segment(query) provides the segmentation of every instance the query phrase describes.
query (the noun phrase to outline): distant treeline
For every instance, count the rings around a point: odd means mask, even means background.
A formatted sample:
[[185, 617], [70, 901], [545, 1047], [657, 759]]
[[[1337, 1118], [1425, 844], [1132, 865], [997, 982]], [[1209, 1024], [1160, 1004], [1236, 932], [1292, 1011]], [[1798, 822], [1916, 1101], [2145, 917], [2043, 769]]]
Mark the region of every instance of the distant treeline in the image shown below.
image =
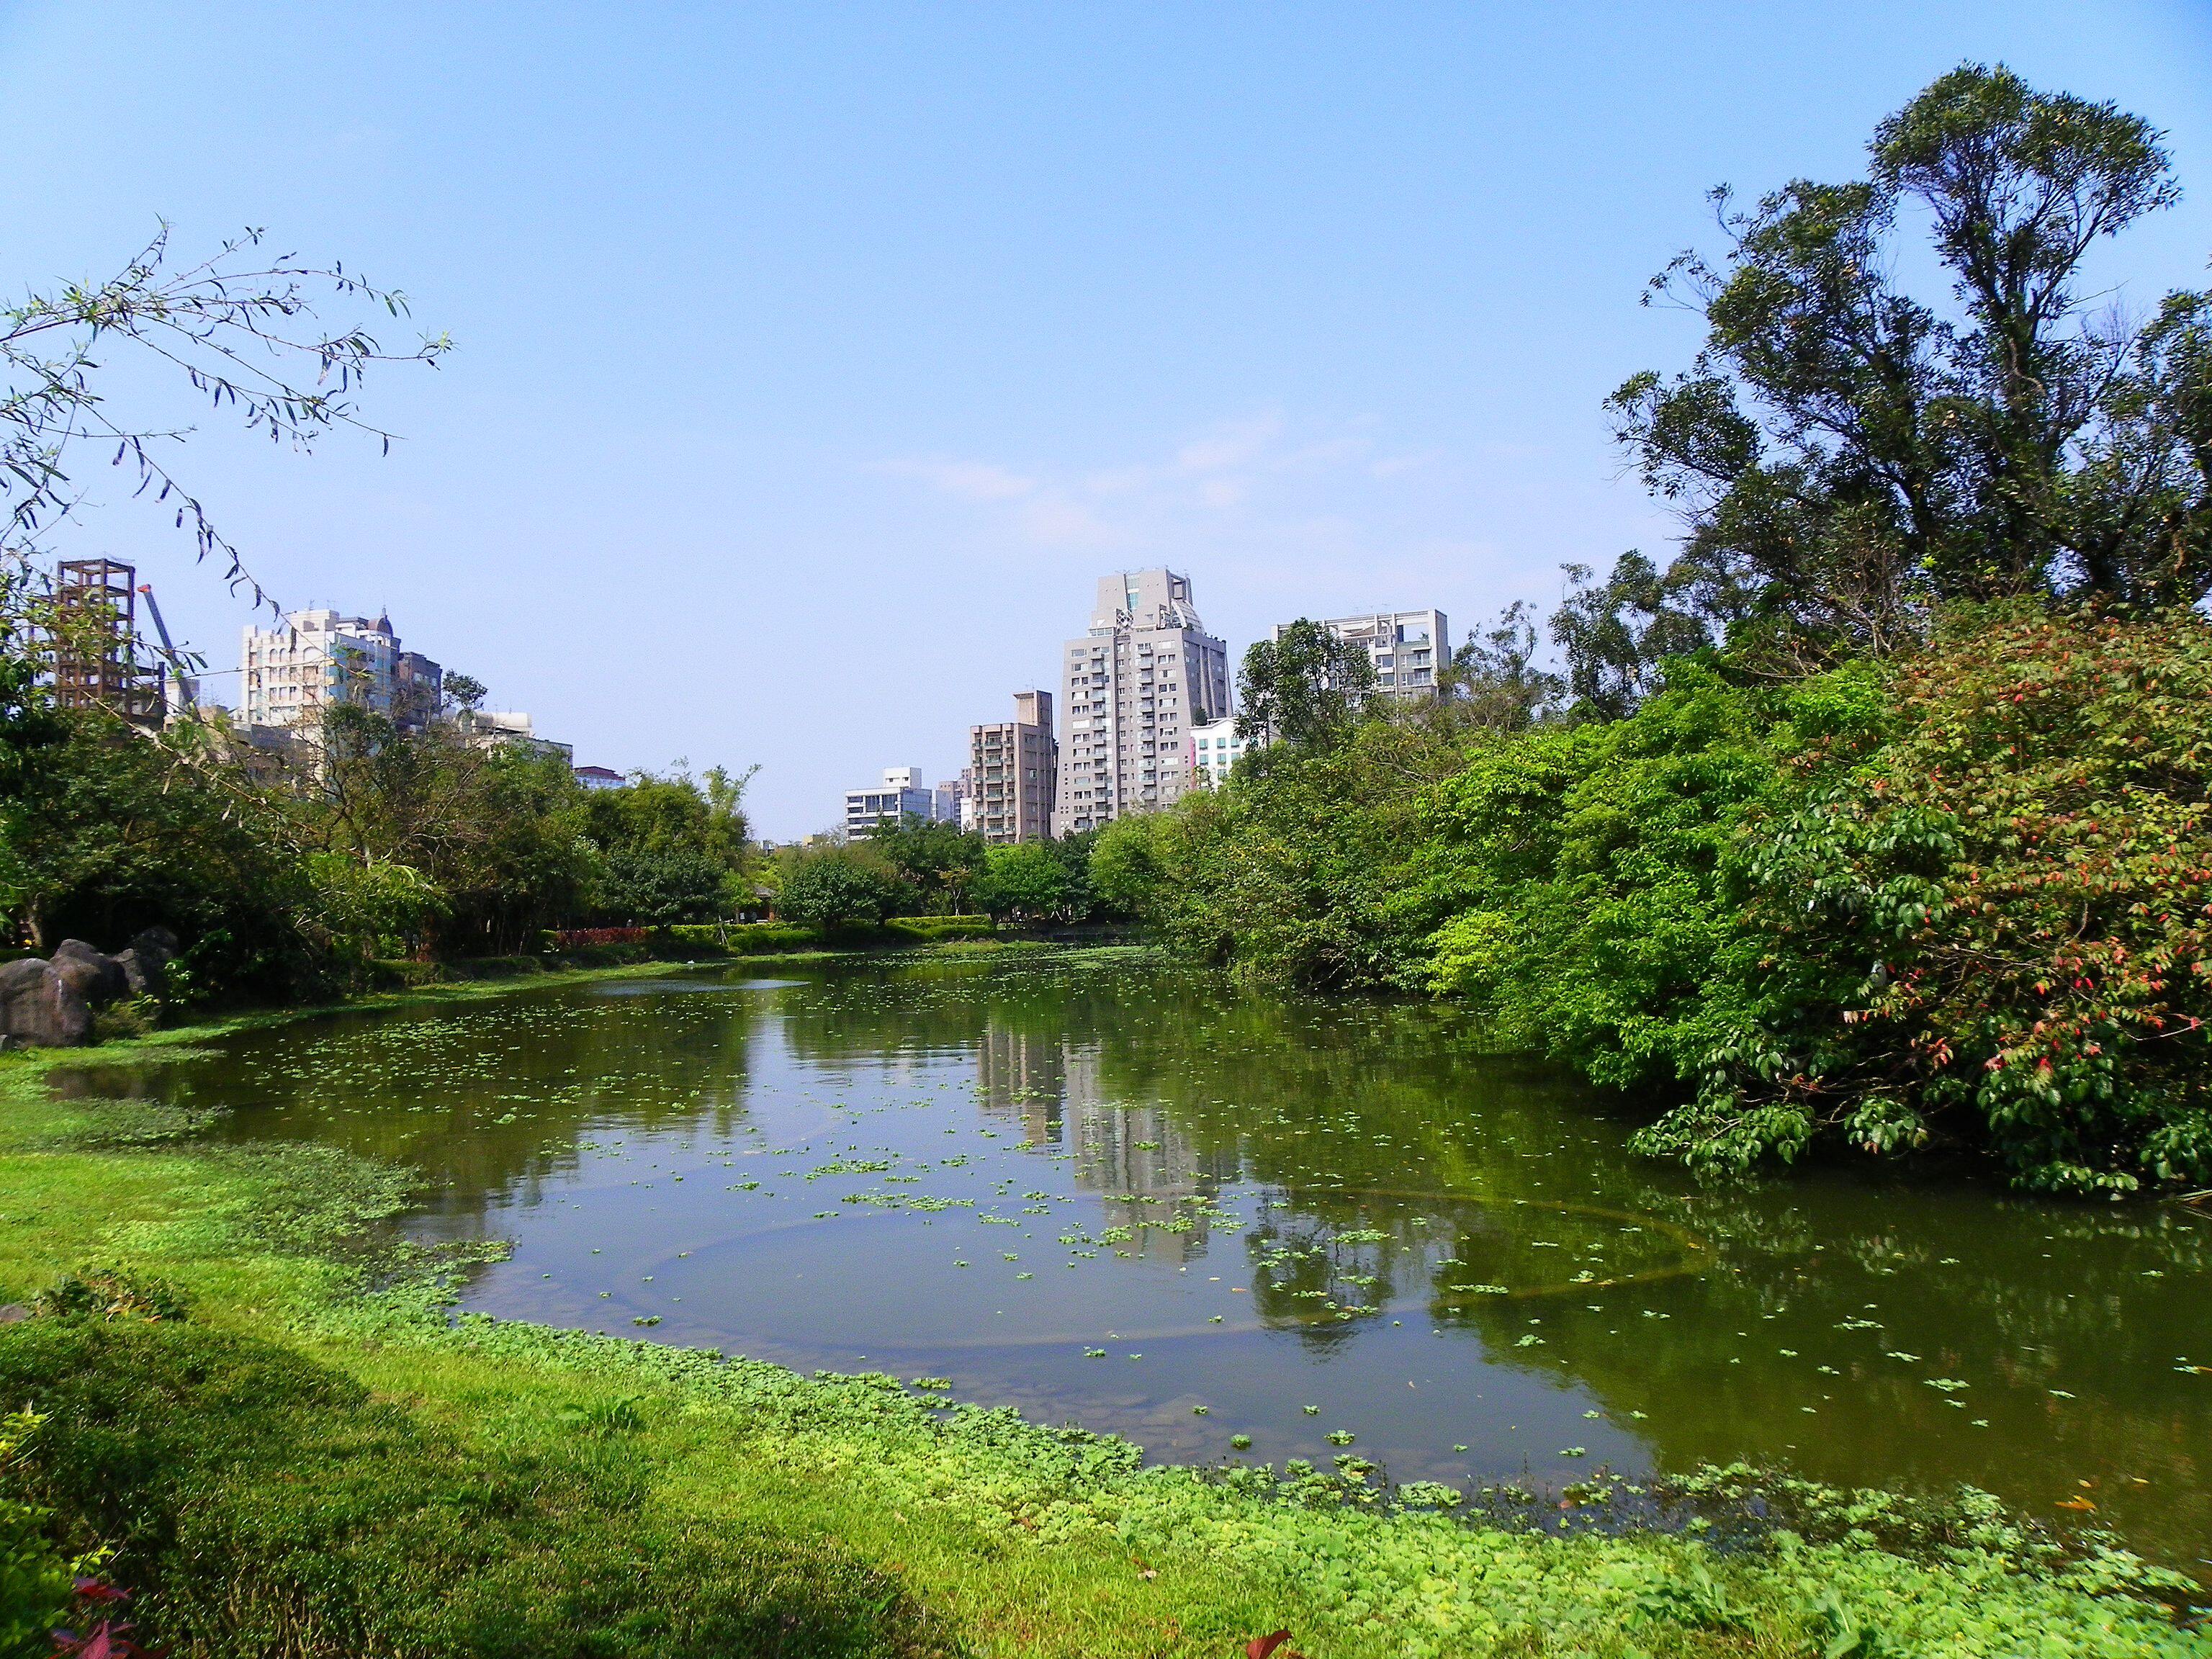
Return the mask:
[[176, 982], [179, 995], [289, 999], [345, 988], [376, 958], [513, 954], [550, 927], [677, 924], [762, 911], [759, 859], [749, 843], [738, 778], [636, 775], [618, 789], [585, 789], [562, 758], [510, 743], [481, 746], [448, 717], [412, 731], [356, 705], [337, 705], [277, 750], [250, 744], [218, 713], [148, 732], [102, 708], [59, 709], [40, 678], [45, 644], [36, 597], [20, 581], [2, 595], [0, 666], [12, 680], [0, 744], [0, 898], [16, 939], [36, 950], [76, 936], [111, 948], [147, 925], [167, 925], [185, 943]]

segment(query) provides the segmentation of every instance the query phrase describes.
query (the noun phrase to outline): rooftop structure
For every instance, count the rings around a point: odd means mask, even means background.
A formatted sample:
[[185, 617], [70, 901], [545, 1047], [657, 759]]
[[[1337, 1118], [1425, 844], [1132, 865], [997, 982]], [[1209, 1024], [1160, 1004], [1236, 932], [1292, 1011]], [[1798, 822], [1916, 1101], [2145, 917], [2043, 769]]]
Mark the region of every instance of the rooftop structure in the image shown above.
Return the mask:
[[81, 710], [104, 709], [141, 725], [159, 725], [165, 713], [162, 676], [143, 668], [137, 652], [135, 568], [107, 558], [64, 561], [58, 567], [55, 591], [58, 624], [53, 641], [52, 669], [54, 702], [61, 708]]
[[1188, 740], [1194, 726], [1224, 718], [1231, 709], [1226, 643], [1206, 631], [1196, 612], [1188, 577], [1160, 568], [1119, 574], [1101, 579], [1089, 632], [1066, 642], [1063, 655], [1066, 736], [1060, 745], [1053, 822], [1057, 834], [1093, 829], [1126, 813], [1172, 805], [1191, 787], [1193, 777]]
[[541, 738], [535, 733], [533, 718], [524, 711], [463, 710], [456, 722], [465, 741], [477, 749], [490, 751], [507, 747], [520, 747], [543, 757], [556, 757], [573, 765], [573, 745]]

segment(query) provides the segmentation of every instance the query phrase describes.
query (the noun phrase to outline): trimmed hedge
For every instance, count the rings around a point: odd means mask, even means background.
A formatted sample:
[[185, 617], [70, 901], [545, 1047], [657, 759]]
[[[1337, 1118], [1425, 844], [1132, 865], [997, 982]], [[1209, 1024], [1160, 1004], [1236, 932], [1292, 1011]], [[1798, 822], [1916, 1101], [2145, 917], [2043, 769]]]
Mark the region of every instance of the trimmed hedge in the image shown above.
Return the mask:
[[998, 931], [989, 917], [982, 915], [937, 915], [889, 918], [884, 924], [884, 932], [922, 943], [933, 943], [953, 939], [990, 938]]
[[656, 939], [706, 951], [740, 956], [819, 946], [826, 941], [820, 930], [790, 923], [765, 922], [740, 924], [676, 924], [656, 931]]

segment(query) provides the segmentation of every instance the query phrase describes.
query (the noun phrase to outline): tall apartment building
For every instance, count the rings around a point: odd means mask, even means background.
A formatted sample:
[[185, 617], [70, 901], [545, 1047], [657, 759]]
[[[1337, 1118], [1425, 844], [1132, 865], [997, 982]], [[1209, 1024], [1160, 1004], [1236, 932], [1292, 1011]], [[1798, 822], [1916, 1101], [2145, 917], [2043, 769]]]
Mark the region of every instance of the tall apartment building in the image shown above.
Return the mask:
[[439, 665], [418, 653], [403, 652], [387, 615], [371, 622], [322, 608], [288, 613], [281, 628], [262, 629], [249, 626], [242, 633], [240, 716], [245, 726], [286, 728], [310, 726], [331, 704], [353, 703], [413, 726], [424, 723], [434, 714], [442, 677]]
[[443, 698], [443, 677], [441, 665], [422, 653], [399, 650], [394, 657], [393, 718], [405, 730], [421, 730], [436, 717]]
[[[1447, 618], [1439, 610], [1430, 609], [1375, 613], [1328, 620], [1322, 624], [1340, 641], [1364, 647], [1376, 672], [1373, 695], [1411, 702], [1436, 696], [1438, 670], [1449, 665], [1450, 653]], [[1279, 640], [1286, 624], [1277, 624], [1271, 637]]]
[[975, 725], [970, 728], [970, 768], [973, 793], [965, 823], [994, 845], [1048, 839], [1053, 835], [1053, 809], [1057, 784], [1058, 746], [1054, 739], [1052, 693], [1036, 689], [1016, 694], [1013, 721]]
[[1187, 740], [1192, 731], [1231, 712], [1231, 694], [1225, 642], [1206, 632], [1194, 609], [1189, 578], [1163, 568], [1115, 574], [1101, 579], [1088, 634], [1066, 642], [1063, 660], [1066, 733], [1061, 744], [1054, 821], [1056, 834], [1093, 829], [1124, 814], [1171, 805], [1193, 785]]
[[863, 841], [882, 823], [897, 823], [908, 813], [927, 820], [935, 817], [935, 793], [919, 781], [922, 775], [920, 768], [885, 768], [880, 786], [846, 792], [844, 828], [848, 841]]

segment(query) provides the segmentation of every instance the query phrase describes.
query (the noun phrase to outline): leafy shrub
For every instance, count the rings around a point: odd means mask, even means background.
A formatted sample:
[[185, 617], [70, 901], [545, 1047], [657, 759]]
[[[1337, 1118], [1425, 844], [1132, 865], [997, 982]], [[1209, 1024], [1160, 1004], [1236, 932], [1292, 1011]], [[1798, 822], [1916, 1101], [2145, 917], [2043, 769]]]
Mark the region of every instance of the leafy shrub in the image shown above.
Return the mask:
[[93, 1036], [95, 1042], [143, 1038], [155, 1029], [161, 1010], [161, 1003], [152, 996], [125, 998], [94, 1012]]
[[[0, 1655], [27, 1654], [51, 1648], [48, 1632], [60, 1623], [70, 1602], [76, 1568], [47, 1535], [47, 1511], [0, 1494]], [[26, 1443], [44, 1422], [36, 1413], [18, 1410], [0, 1419], [0, 1475], [13, 1486]]]
[[741, 924], [679, 925], [662, 931], [669, 939], [690, 948], [745, 955], [808, 948], [823, 944], [825, 935], [818, 929], [779, 922]]
[[683, 847], [620, 847], [607, 854], [596, 908], [605, 915], [650, 924], [693, 921], [714, 915], [720, 906], [727, 869], [725, 861], [703, 852]]
[[896, 908], [907, 886], [896, 873], [862, 848], [828, 848], [797, 856], [783, 875], [776, 908], [782, 916], [806, 927], [826, 929], [841, 926], [874, 926]]
[[1548, 729], [1488, 750], [1426, 798], [1424, 824], [1432, 840], [1425, 874], [1427, 888], [1458, 911], [1429, 938], [1431, 985], [1476, 1002], [1505, 1040], [1577, 1062], [1599, 1081], [1620, 1086], [1675, 1084], [1698, 1077], [1744, 1014], [1738, 1006], [1756, 980], [1759, 944], [1741, 928], [1729, 866], [1743, 811], [1782, 781], [1773, 750], [1789, 740], [1790, 699], [1737, 688], [1705, 662], [1678, 661], [1668, 688], [1627, 720]]
[[1704, 1564], [1692, 1562], [1679, 1572], [1644, 1583], [1630, 1598], [1629, 1621], [1633, 1626], [1674, 1625], [1700, 1630], [1729, 1630], [1746, 1623]]
[[158, 1280], [146, 1279], [119, 1268], [87, 1267], [66, 1276], [37, 1297], [35, 1305], [40, 1313], [60, 1316], [87, 1316], [106, 1320], [178, 1321], [187, 1317], [186, 1303], [179, 1292]]
[[1777, 683], [1715, 653], [1670, 661], [1664, 687], [1629, 716], [1438, 744], [1410, 720], [1374, 720], [1327, 752], [1266, 754], [1220, 791], [1101, 839], [1095, 878], [1188, 948], [1253, 976], [1324, 986], [1423, 987], [1473, 1004], [1503, 1043], [1547, 1054], [1660, 1104], [1642, 1149], [1732, 1169], [1825, 1145], [1883, 1154], [1943, 1143], [1985, 1147], [2027, 1188], [2088, 1193], [2212, 1180], [2212, 1097], [2205, 1086], [2212, 999], [2212, 626], [2188, 610], [2140, 617], [2038, 611], [1959, 614], [1924, 653]]
[[[2081, 1192], [2134, 1189], [2144, 1173], [2162, 1181], [2212, 1181], [2212, 1095], [2206, 1092], [2207, 1020], [2212, 1018], [2212, 628], [2185, 611], [2145, 621], [2105, 617], [1960, 617], [1936, 650], [1902, 664], [1890, 684], [1889, 735], [1836, 781], [1749, 824], [1747, 868], [1759, 896], [1756, 921], [1767, 948], [1856, 978], [1841, 1016], [1850, 1040], [1774, 1081], [1871, 1149], [1923, 1139], [1936, 1127], [1970, 1122], [2027, 1185]], [[1816, 752], [1805, 763], [1816, 779], [1834, 763]]]
[[921, 945], [951, 939], [990, 938], [997, 930], [988, 915], [946, 915], [915, 917], [895, 917], [885, 920], [884, 930], [895, 937]]

